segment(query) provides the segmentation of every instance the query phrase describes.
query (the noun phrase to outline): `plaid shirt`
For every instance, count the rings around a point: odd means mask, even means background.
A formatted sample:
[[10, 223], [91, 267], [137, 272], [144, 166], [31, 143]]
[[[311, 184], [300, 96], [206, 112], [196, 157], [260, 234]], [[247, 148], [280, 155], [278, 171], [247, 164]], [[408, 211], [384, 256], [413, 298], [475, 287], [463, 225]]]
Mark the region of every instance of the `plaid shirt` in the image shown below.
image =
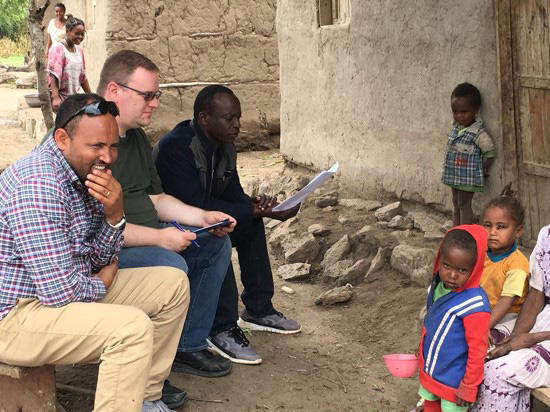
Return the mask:
[[122, 230], [112, 228], [105, 221], [102, 205], [88, 194], [86, 189], [59, 150], [51, 136], [45, 143], [4, 171], [0, 176], [0, 321], [16, 303], [18, 298], [35, 298], [47, 306], [59, 307], [72, 302], [88, 302], [97, 301], [104, 297], [106, 290], [101, 280], [92, 276], [117, 255], [123, 242]]
[[[473, 124], [466, 128], [462, 128], [455, 122], [448, 137], [447, 149], [443, 165], [442, 178], [442, 183], [450, 185], [464, 185], [469, 186], [482, 187], [484, 182], [483, 169], [483, 157], [484, 153], [492, 151], [493, 147], [491, 140], [485, 132], [482, 120], [478, 117]], [[485, 137], [489, 140], [484, 144], [480, 143], [480, 137]]]

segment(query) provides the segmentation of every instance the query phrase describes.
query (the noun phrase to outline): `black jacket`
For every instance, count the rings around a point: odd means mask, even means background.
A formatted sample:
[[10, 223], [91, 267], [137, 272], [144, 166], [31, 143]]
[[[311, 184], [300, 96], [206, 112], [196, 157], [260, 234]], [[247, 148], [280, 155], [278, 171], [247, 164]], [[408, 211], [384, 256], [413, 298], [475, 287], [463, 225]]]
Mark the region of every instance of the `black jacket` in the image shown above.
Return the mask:
[[218, 144], [206, 136], [199, 127], [189, 119], [180, 123], [159, 141], [154, 149], [155, 163], [165, 192], [177, 198], [190, 205], [207, 210], [215, 210], [224, 212], [234, 217], [241, 224], [245, 224], [253, 219], [253, 206], [250, 197], [245, 194], [240, 182], [236, 166], [236, 152], [234, 144]]

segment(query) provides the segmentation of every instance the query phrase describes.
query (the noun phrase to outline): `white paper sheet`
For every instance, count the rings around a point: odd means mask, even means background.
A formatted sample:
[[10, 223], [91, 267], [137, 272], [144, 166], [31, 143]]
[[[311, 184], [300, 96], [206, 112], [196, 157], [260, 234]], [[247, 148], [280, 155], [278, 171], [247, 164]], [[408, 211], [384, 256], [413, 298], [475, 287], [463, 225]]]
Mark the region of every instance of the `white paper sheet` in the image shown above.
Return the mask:
[[303, 188], [298, 192], [278, 205], [271, 210], [275, 211], [283, 211], [291, 209], [304, 201], [308, 195], [323, 184], [338, 171], [339, 165], [338, 161], [329, 169], [321, 172], [317, 175]]

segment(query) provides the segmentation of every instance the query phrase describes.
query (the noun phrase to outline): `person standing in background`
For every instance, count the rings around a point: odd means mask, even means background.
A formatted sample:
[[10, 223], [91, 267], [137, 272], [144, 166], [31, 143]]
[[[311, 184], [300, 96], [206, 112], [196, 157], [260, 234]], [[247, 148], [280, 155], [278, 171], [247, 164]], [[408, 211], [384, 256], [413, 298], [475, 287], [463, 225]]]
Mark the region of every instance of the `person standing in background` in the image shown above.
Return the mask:
[[46, 57], [48, 56], [48, 52], [52, 45], [63, 40], [65, 37], [65, 25], [67, 20], [65, 16], [66, 9], [64, 4], [59, 2], [55, 6], [55, 18], [50, 20], [47, 29], [47, 45], [45, 51]]
[[79, 46], [84, 39], [85, 31], [85, 23], [80, 19], [68, 14], [66, 25], [66, 37], [61, 41], [53, 45], [48, 54], [48, 62], [49, 84], [52, 110], [56, 112], [61, 104], [68, 96], [78, 93], [81, 87], [86, 93], [90, 93], [91, 91], [87, 78], [85, 60], [83, 50]]

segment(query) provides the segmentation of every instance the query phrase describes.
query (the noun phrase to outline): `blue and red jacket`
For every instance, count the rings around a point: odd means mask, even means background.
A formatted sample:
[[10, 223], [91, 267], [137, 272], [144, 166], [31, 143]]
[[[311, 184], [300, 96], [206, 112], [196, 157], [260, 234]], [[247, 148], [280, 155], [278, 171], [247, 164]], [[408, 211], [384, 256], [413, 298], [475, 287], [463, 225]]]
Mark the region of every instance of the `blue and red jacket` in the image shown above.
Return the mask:
[[475, 238], [477, 246], [477, 259], [470, 277], [464, 285], [433, 302], [433, 294], [436, 286], [440, 281], [438, 270], [441, 249], [435, 259], [434, 276], [427, 300], [427, 314], [424, 321], [419, 351], [420, 374], [419, 379], [422, 386], [435, 395], [452, 402], [457, 402], [457, 396], [471, 403], [476, 400], [478, 386], [483, 379], [484, 359], [487, 352], [487, 344], [490, 316], [490, 305], [488, 297], [479, 284], [483, 270], [487, 244], [487, 232], [483, 227], [475, 225], [461, 225], [450, 230], [463, 229]]

